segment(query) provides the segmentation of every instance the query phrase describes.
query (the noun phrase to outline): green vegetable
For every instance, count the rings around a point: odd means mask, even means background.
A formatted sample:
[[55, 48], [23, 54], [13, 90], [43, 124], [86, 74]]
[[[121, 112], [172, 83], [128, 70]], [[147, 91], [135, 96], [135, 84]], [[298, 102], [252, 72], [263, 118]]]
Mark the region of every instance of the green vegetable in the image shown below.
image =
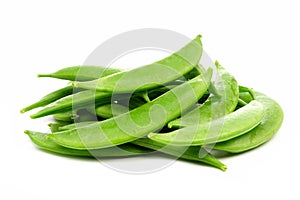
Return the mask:
[[[208, 144], [224, 141], [241, 135], [247, 132], [252, 129], [260, 123], [264, 115], [264, 109], [261, 103], [255, 100], [252, 101], [252, 102], [234, 112], [227, 115], [221, 118], [216, 119], [211, 121], [187, 127], [167, 133], [161, 134], [152, 133], [147, 136], [153, 140], [164, 144], [168, 144], [186, 146], [192, 146]], [[213, 129], [213, 133], [209, 132]]]
[[121, 71], [118, 69], [105, 67], [97, 66], [72, 66], [74, 67], [69, 67], [61, 69], [53, 73], [47, 74], [39, 74], [38, 77], [48, 77], [61, 79], [73, 81], [86, 81], [98, 79], [98, 78], [107, 76]]
[[152, 152], [152, 150], [145, 148], [140, 147], [129, 143], [121, 145], [120, 146], [101, 149], [95, 150], [79, 150], [67, 148], [59, 145], [54, 142], [47, 137], [47, 134], [37, 132], [29, 131], [25, 131], [25, 133], [29, 136], [33, 143], [34, 143], [43, 149], [51, 152], [60, 154], [73, 156], [90, 157], [113, 157], [134, 156], [139, 155], [147, 153]]
[[51, 134], [27, 130], [25, 132], [38, 147], [49, 152], [70, 156], [93, 157], [123, 157], [141, 155], [156, 151], [178, 158], [207, 164], [225, 171], [227, 167], [218, 160], [218, 151], [224, 151], [232, 153], [240, 153], [253, 149], [270, 140], [279, 129], [283, 121], [283, 112], [279, 104], [269, 97], [248, 87], [239, 85], [234, 77], [228, 72], [216, 61], [216, 70], [214, 76], [212, 68], [205, 69], [199, 63], [202, 53], [202, 45], [200, 35], [176, 52], [161, 60], [132, 70], [124, 71], [117, 69], [94, 66], [81, 66], [67, 67], [50, 74], [41, 74], [37, 77], [49, 77], [73, 81], [73, 86], [68, 86], [50, 93], [34, 103], [22, 109], [21, 113], [40, 107], [44, 107], [30, 117], [34, 119], [51, 115], [56, 122], [49, 124]]
[[202, 162], [218, 168], [224, 171], [228, 168], [224, 165], [224, 164], [219, 161], [212, 155], [208, 153], [207, 153], [202, 157], [199, 156], [199, 152], [201, 147], [197, 146], [186, 147], [182, 146], [181, 147], [168, 145], [166, 146], [160, 143], [153, 141], [150, 140], [146, 138], [142, 138], [137, 140], [131, 142], [131, 143], [145, 147], [170, 155], [177, 157], [181, 159], [193, 161]]
[[214, 147], [214, 149], [222, 150], [234, 153], [238, 153], [246, 151], [254, 148], [266, 142], [272, 138], [274, 134], [278, 131], [283, 121], [283, 112], [281, 108], [277, 102], [263, 94], [258, 92], [254, 92], [256, 97], [256, 101], [260, 102], [264, 106], [265, 113], [264, 117], [259, 125], [247, 133], [233, 139], [218, 143]]
[[175, 128], [194, 125], [194, 124], [203, 123], [223, 116], [227, 114], [232, 112], [235, 108], [238, 102], [238, 95], [239, 91], [237, 82], [234, 77], [227, 72], [217, 61], [215, 64], [217, 68], [218, 76], [219, 74], [219, 79], [213, 84], [215, 92], [221, 96], [212, 96], [207, 99], [204, 103], [182, 117], [178, 119], [172, 121], [168, 123], [168, 128]]
[[158, 87], [172, 81], [177, 79], [191, 71], [198, 63], [201, 57], [202, 53], [202, 49], [201, 36], [199, 35], [193, 40], [181, 49], [173, 54], [159, 61], [152, 64], [141, 67], [125, 72], [120, 72], [106, 77], [91, 81], [85, 82], [75, 82], [74, 85], [75, 87], [114, 93], [123, 93], [137, 91], [142, 91], [147, 90]]
[[153, 131], [163, 127], [165, 123], [179, 116], [183, 110], [187, 109], [199, 99], [206, 91], [213, 71], [210, 68], [205, 74], [195, 78], [179, 86], [174, 88], [168, 92], [152, 101], [129, 112], [101, 122], [73, 130], [65, 131], [47, 135], [57, 143], [63, 146], [76, 149], [90, 149], [103, 148], [121, 144], [132, 141], [136, 139], [144, 136]]
[[73, 88], [72, 86], [68, 86], [50, 93], [47, 95], [41, 98], [39, 101], [24, 108], [19, 112], [24, 113], [33, 109], [40, 107], [45, 106], [55, 101], [64, 97], [72, 94], [73, 92]]

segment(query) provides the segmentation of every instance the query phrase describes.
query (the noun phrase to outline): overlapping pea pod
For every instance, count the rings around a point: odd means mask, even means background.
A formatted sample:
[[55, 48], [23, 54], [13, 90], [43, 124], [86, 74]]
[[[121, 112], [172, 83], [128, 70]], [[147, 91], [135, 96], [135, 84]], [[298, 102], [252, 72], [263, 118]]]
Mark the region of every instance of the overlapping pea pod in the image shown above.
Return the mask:
[[[152, 64], [131, 70], [112, 74], [93, 81], [81, 82], [75, 82], [76, 87], [96, 90], [99, 92], [83, 91], [60, 100], [53, 105], [38, 112], [38, 113], [31, 115], [32, 118], [37, 118], [60, 112], [65, 112], [70, 110], [72, 106], [81, 106], [86, 103], [93, 102], [99, 103], [97, 100], [104, 98], [104, 103], [102, 104], [109, 103], [105, 100], [110, 99], [111, 93], [121, 93], [137, 91], [146, 91], [152, 88], [161, 87], [161, 86], [177, 79], [193, 70], [200, 60], [202, 53], [202, 49], [201, 36], [199, 35], [193, 40], [181, 49], [173, 54], [163, 59]], [[79, 69], [75, 68], [69, 76], [74, 78]], [[62, 74], [62, 76], [67, 77], [61, 70], [52, 74], [52, 78], [56, 74]], [[155, 71], [159, 72], [160, 76], [150, 76], [148, 75], [155, 72]], [[68, 69], [64, 70], [68, 72]]]
[[[63, 146], [76, 149], [90, 149], [103, 148], [121, 144], [132, 141], [136, 139], [144, 136], [151, 132], [163, 127], [165, 123], [179, 116], [183, 110], [187, 109], [191, 106], [204, 94], [208, 87], [213, 70], [209, 69], [205, 73], [187, 82], [172, 89], [154, 100], [124, 114], [84, 127], [47, 135], [55, 142]], [[128, 123], [133, 121], [135, 123]]]
[[129, 71], [125, 71], [110, 75], [96, 80], [84, 82], [75, 82], [74, 85], [75, 87], [99, 91], [103, 91], [113, 93], [123, 93], [137, 91], [143, 91], [155, 88], [170, 82], [177, 79], [191, 71], [198, 64], [202, 54], [202, 48], [201, 37], [199, 34], [195, 39], [179, 50], [171, 55], [161, 60], [151, 64], [141, 67], [133, 69]]
[[43, 133], [36, 132], [30, 131], [24, 131], [36, 145], [40, 148], [47, 151], [54, 153], [70, 156], [75, 156], [96, 158], [115, 157], [123, 157], [145, 155], [151, 153], [154, 151], [158, 151], [181, 159], [194, 161], [204, 163], [218, 168], [224, 171], [228, 168], [224, 164], [219, 161], [212, 155], [208, 153], [205, 156], [201, 157], [198, 156], [199, 148], [197, 147], [184, 147], [180, 149], [176, 147], [169, 146], [165, 146], [159, 143], [150, 140], [146, 138], [142, 138], [134, 141], [130, 143], [126, 143], [118, 146], [91, 150], [80, 150], [67, 148], [59, 145], [47, 137], [47, 134]]
[[[255, 97], [256, 101], [260, 102], [263, 106], [265, 111], [265, 115], [258, 126], [246, 133], [238, 137], [219, 143], [215, 144], [214, 149], [221, 150], [234, 153], [238, 153], [246, 151], [255, 148], [271, 139], [273, 136], [279, 129], [283, 121], [283, 112], [279, 104], [271, 98], [259, 92], [254, 92]], [[247, 97], [243, 100], [248, 101], [250, 97], [244, 94], [240, 98]]]
[[[260, 123], [264, 116], [264, 107], [258, 100], [254, 100], [245, 106], [223, 117], [211, 120], [207, 122], [194, 125], [183, 128], [167, 133], [160, 134], [154, 133], [149, 134], [148, 137], [152, 140], [165, 144], [169, 144], [181, 146], [185, 146], [189, 145], [194, 146], [214, 143], [228, 140], [241, 135], [249, 131], [255, 127]], [[214, 126], [219, 126], [218, 131], [213, 134], [209, 130]]]
[[[102, 77], [115, 73], [120, 72], [120, 70], [119, 69], [111, 68], [106, 68], [99, 66], [74, 66], [72, 67], [67, 67], [50, 74], [39, 74], [38, 77], [49, 77], [56, 78], [73, 81], [78, 80], [78, 81], [91, 80], [98, 79], [96, 78]], [[52, 92], [48, 94], [43, 97], [38, 101], [24, 108], [19, 112], [24, 113], [33, 109], [40, 107], [46, 106], [55, 101], [72, 94], [75, 93], [82, 91], [79, 89], [74, 90], [73, 86], [70, 85]]]
[[213, 83], [214, 87], [214, 92], [219, 95], [213, 95], [206, 100], [203, 105], [200, 105], [196, 108], [190, 112], [178, 119], [172, 121], [168, 123], [168, 128], [177, 128], [182, 127], [189, 126], [210, 121], [210, 120], [218, 118], [232, 112], [235, 108], [238, 102], [238, 98], [239, 90], [238, 84], [235, 78], [230, 74], [216, 61], [215, 64], [217, 69], [218, 79]]

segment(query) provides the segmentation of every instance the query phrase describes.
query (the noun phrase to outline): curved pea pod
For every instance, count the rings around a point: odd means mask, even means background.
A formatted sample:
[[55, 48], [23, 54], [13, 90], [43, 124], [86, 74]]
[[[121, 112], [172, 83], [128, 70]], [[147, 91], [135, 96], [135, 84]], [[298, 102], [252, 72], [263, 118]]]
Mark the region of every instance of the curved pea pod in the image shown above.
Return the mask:
[[224, 142], [218, 143], [214, 146], [214, 149], [228, 151], [226, 152], [238, 153], [246, 151], [257, 147], [271, 139], [274, 135], [279, 129], [283, 121], [283, 112], [279, 104], [275, 101], [267, 96], [263, 94], [258, 92], [254, 92], [257, 101], [261, 103], [265, 109], [265, 113], [264, 117], [259, 125], [247, 133], [240, 136]]
[[178, 119], [176, 119], [168, 123], [168, 128], [176, 128], [188, 126], [206, 122], [223, 116], [234, 111], [235, 108], [238, 102], [238, 98], [239, 90], [238, 84], [235, 78], [230, 74], [216, 61], [215, 63], [219, 77], [213, 84], [214, 88], [214, 93], [218, 93], [218, 96], [212, 96], [207, 99], [204, 103], [185, 115]]
[[223, 141], [228, 140], [241, 135], [249, 131], [255, 127], [260, 123], [263, 118], [264, 114], [264, 106], [259, 102], [253, 99], [250, 103], [234, 112], [217, 119], [207, 122], [192, 126], [190, 126], [167, 133], [161, 134], [152, 133], [148, 135], [149, 138], [155, 141], [165, 144], [169, 144], [181, 146], [194, 146], [208, 144], [212, 144]]
[[94, 80], [99, 78], [102, 77], [116, 73], [121, 71], [119, 69], [103, 67], [101, 66], [73, 66], [71, 67], [67, 67], [59, 70], [53, 73], [47, 74], [38, 74], [38, 77], [48, 77], [61, 79], [73, 81], [85, 81]]
[[24, 113], [33, 109], [40, 107], [45, 106], [55, 101], [64, 97], [72, 94], [73, 92], [73, 86], [69, 86], [65, 87], [50, 93], [47, 95], [43, 97], [38, 101], [37, 102], [30, 105], [24, 108], [19, 112]]
[[34, 119], [58, 113], [71, 111], [73, 107], [77, 109], [88, 105], [97, 104], [105, 104], [110, 102], [111, 98], [111, 93], [101, 92], [94, 93], [96, 92], [85, 90], [87, 91], [82, 91], [72, 95], [63, 98], [44, 108], [36, 113], [31, 115], [30, 117]]
[[48, 138], [46, 134], [38, 132], [26, 131], [25, 132], [36, 145], [42, 149], [47, 150], [47, 151], [59, 154], [72, 156], [87, 157], [114, 157], [135, 156], [145, 154], [152, 152], [154, 151], [152, 150], [128, 143], [115, 147], [106, 148], [102, 149], [90, 150], [82, 150], [70, 149], [59, 145]]
[[207, 152], [204, 156], [199, 157], [200, 146], [182, 147], [168, 145], [166, 146], [163, 144], [150, 140], [146, 138], [142, 138], [137, 140], [131, 142], [131, 143], [144, 147], [158, 151], [175, 157], [179, 157], [181, 159], [199, 162], [205, 163], [212, 166], [216, 167], [224, 171], [227, 169], [226, 165], [225, 165], [218, 160], [212, 155]]
[[131, 71], [124, 71], [105, 77], [96, 80], [84, 82], [75, 82], [73, 86], [80, 88], [102, 91], [119, 93], [143, 91], [158, 87], [165, 84], [177, 79], [194, 69], [194, 67], [198, 64], [202, 54], [202, 49], [201, 36], [199, 35], [193, 40], [181, 49], [169, 56], [161, 60], [151, 64], [130, 70]]
[[211, 78], [212, 72], [211, 67], [206, 73], [172, 89], [154, 100], [124, 114], [87, 126], [67, 131], [58, 132], [54, 134], [50, 134], [47, 136], [57, 143], [68, 148], [79, 149], [93, 149], [109, 147], [129, 142], [145, 136], [152, 131], [157, 130], [163, 127], [165, 123], [177, 117], [185, 110], [194, 104], [206, 91]]

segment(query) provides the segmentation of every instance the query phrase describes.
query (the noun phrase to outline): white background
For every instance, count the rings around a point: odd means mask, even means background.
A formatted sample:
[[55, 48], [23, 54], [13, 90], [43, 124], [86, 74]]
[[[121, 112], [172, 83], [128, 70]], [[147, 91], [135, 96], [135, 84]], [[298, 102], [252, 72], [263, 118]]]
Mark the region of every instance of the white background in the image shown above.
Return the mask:
[[[179, 3], [172, 1], [109, 1], [101, 3], [97, 1], [13, 1], [0, 2], [0, 12], [1, 116], [0, 199], [89, 199], [163, 199], [266, 199], [299, 199], [299, 174], [298, 147], [300, 139], [299, 128], [299, 60], [300, 33], [299, 26], [300, 13], [297, 1], [183, 1]], [[275, 137], [270, 142], [258, 149], [241, 155], [222, 159], [229, 169], [225, 172], [212, 168], [180, 161], [159, 172], [143, 175], [132, 175], [116, 172], [95, 161], [91, 161], [67, 158], [45, 153], [36, 149], [24, 133], [24, 129], [35, 128], [46, 125], [46, 120], [32, 121], [28, 116], [19, 114], [20, 108], [36, 100], [43, 95], [65, 84], [56, 80], [35, 78], [37, 73], [51, 72], [63, 67], [81, 64], [93, 49], [114, 35], [137, 28], [161, 28], [173, 30], [192, 38], [200, 32], [203, 36], [204, 48], [213, 59], [218, 59], [238, 80], [242, 84], [263, 92], [277, 100], [283, 108], [285, 115], [283, 126]]]

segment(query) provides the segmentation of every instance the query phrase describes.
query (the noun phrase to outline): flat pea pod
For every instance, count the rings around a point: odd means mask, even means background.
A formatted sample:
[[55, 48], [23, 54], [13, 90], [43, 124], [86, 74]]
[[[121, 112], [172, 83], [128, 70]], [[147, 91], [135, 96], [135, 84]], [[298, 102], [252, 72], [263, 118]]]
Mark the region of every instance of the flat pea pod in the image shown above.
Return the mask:
[[120, 93], [143, 91], [159, 87], [165, 84], [175, 80], [181, 77], [191, 71], [198, 64], [202, 54], [202, 49], [201, 36], [199, 35], [193, 40], [185, 46], [178, 51], [167, 57], [161, 60], [154, 63], [137, 68], [127, 71], [123, 71], [106, 77], [100, 78], [96, 80], [84, 82], [75, 82], [74, 85], [75, 87], [94, 90], [100, 91]]
[[[169, 144], [181, 146], [194, 146], [208, 144], [212, 144], [223, 141], [228, 140], [241, 135], [249, 131], [255, 127], [260, 123], [263, 118], [264, 114], [264, 106], [259, 102], [253, 99], [250, 103], [234, 112], [217, 119], [204, 123], [179, 129], [171, 132], [162, 134], [152, 133], [148, 135], [149, 138], [155, 141], [165, 144]], [[212, 133], [209, 131], [215, 129], [217, 126], [218, 130]]]
[[102, 92], [98, 92], [96, 93], [92, 91], [86, 90], [87, 91], [82, 91], [77, 93], [63, 98], [44, 108], [36, 113], [29, 116], [33, 119], [42, 117], [58, 113], [71, 111], [73, 107], [80, 108], [85, 106], [87, 105], [100, 103], [98, 104], [105, 104], [109, 103], [111, 99], [111, 95], [110, 93]]
[[215, 92], [221, 96], [212, 96], [207, 99], [204, 103], [185, 115], [178, 119], [172, 121], [168, 123], [168, 128], [176, 128], [189, 126], [210, 121], [210, 120], [218, 118], [232, 112], [235, 108], [238, 102], [238, 98], [239, 90], [238, 84], [235, 78], [230, 74], [216, 61], [215, 63], [219, 77], [214, 84], [213, 83]]
[[271, 139], [273, 136], [279, 129], [283, 121], [283, 112], [279, 104], [275, 101], [267, 96], [263, 94], [258, 92], [254, 92], [257, 101], [261, 103], [265, 109], [265, 113], [264, 117], [259, 125], [247, 133], [235, 138], [219, 143], [215, 144], [214, 149], [221, 150], [233, 153], [238, 153], [246, 151], [255, 148]]
[[72, 94], [73, 92], [73, 86], [67, 86], [65, 87], [50, 93], [41, 98], [40, 100], [20, 110], [22, 111], [19, 112], [24, 113], [33, 109], [40, 107], [45, 106], [55, 101], [64, 97]]
[[179, 116], [183, 110], [187, 109], [195, 103], [206, 91], [212, 75], [212, 70], [210, 67], [206, 73], [172, 89], [154, 100], [124, 114], [86, 126], [79, 128], [47, 135], [47, 136], [60, 145], [70, 148], [77, 149], [93, 149], [109, 147], [129, 142], [145, 136], [152, 131], [162, 128], [165, 124], [167, 122]]
[[224, 171], [228, 168], [216, 158], [212, 155], [208, 153], [206, 154], [202, 157], [199, 156], [199, 152], [201, 147], [199, 146], [184, 147], [172, 146], [168, 145], [166, 146], [163, 144], [150, 140], [146, 138], [142, 138], [131, 142], [132, 143], [144, 147], [158, 151], [173, 156], [178, 157], [181, 159], [195, 161], [205, 163], [212, 166], [216, 167]]
[[67, 67], [59, 70], [53, 73], [47, 74], [38, 74], [38, 77], [48, 77], [73, 81], [88, 81], [97, 79], [101, 77], [102, 77], [116, 73], [121, 71], [119, 69], [103, 67], [101, 66], [74, 66], [70, 67]]
[[26, 131], [25, 132], [36, 145], [41, 148], [48, 151], [59, 154], [72, 156], [87, 157], [114, 157], [135, 156], [145, 154], [152, 152], [154, 151], [146, 148], [145, 148], [132, 144], [129, 143], [117, 146], [118, 147], [111, 147], [102, 149], [90, 150], [79, 150], [67, 148], [59, 145], [47, 137], [47, 134], [42, 133], [38, 132]]

